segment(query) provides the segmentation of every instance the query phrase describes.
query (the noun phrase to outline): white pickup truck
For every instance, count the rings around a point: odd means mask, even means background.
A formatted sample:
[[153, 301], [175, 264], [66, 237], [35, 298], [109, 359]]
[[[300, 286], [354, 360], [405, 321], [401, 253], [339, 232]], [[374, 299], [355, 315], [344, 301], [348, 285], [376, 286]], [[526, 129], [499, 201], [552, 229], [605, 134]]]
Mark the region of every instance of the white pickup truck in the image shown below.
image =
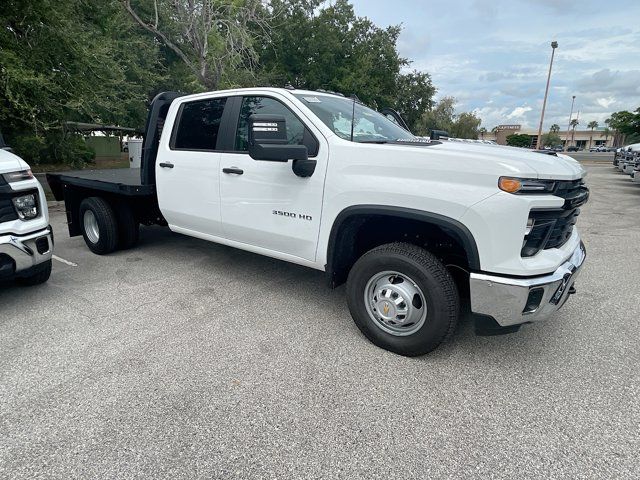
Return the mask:
[[53, 234], [49, 222], [46, 199], [40, 183], [34, 178], [28, 165], [20, 157], [0, 148], [0, 281], [14, 279], [25, 285], [34, 285], [46, 282], [51, 274], [51, 262], [53, 246]]
[[374, 344], [403, 355], [421, 355], [434, 349], [452, 333], [460, 314], [461, 298], [468, 297], [472, 312], [500, 328], [511, 331], [521, 324], [546, 318], [565, 304], [585, 258], [585, 251], [574, 223], [589, 195], [582, 166], [568, 157], [545, 155], [508, 147], [426, 140], [417, 137], [379, 113], [350, 98], [326, 92], [271, 88], [250, 88], [182, 96], [169, 92], [158, 95], [149, 107], [141, 170], [82, 171], [47, 175], [56, 199], [65, 199], [70, 235], [82, 235], [91, 251], [102, 255], [137, 243], [139, 223], [167, 225], [176, 232], [274, 257], [324, 271], [332, 287], [345, 282], [349, 310], [358, 327]]

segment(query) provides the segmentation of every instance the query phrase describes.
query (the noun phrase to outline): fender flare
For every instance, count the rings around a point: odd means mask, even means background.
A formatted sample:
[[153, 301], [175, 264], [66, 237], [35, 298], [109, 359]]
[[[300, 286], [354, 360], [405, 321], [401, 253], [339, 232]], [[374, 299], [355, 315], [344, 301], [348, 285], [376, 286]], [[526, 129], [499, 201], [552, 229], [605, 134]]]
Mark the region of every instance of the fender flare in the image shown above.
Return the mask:
[[339, 213], [333, 223], [329, 237], [327, 252], [327, 262], [325, 270], [331, 279], [336, 268], [333, 264], [335, 256], [335, 250], [338, 234], [345, 221], [354, 216], [379, 215], [421, 221], [439, 226], [457, 240], [466, 252], [470, 270], [480, 271], [480, 260], [476, 241], [472, 234], [464, 224], [450, 217], [430, 212], [410, 208], [381, 205], [354, 205], [346, 208]]

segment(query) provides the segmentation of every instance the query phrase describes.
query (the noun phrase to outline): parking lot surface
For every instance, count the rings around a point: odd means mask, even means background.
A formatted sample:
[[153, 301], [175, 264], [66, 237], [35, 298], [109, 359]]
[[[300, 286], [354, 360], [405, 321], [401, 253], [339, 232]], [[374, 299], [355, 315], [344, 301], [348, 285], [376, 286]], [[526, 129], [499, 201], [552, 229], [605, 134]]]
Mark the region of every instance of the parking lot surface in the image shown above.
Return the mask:
[[50, 282], [34, 288], [0, 287], [0, 478], [403, 478], [638, 478], [640, 474], [640, 306], [639, 301], [640, 187], [608, 165], [588, 165], [591, 197], [578, 222], [589, 257], [576, 287], [578, 291], [553, 320], [523, 327], [517, 334], [493, 337], [475, 337], [470, 318], [463, 319], [452, 339], [430, 355], [411, 360], [376, 348], [359, 333], [347, 311], [344, 289], [328, 290], [323, 273], [179, 235], [160, 228], [143, 228], [138, 248], [103, 257], [90, 254], [81, 237], [68, 238], [61, 208], [53, 208], [52, 221], [56, 234], [56, 255], [69, 263], [55, 262]]

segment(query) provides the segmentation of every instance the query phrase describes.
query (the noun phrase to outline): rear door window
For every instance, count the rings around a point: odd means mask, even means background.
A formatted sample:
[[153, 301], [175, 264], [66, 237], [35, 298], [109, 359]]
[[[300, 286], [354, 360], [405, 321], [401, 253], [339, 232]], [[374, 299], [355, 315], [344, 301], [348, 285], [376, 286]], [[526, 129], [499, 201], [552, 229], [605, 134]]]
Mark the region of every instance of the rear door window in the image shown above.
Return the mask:
[[226, 98], [215, 98], [185, 103], [182, 106], [179, 116], [179, 120], [173, 141], [171, 145], [173, 149], [184, 150], [212, 151], [216, 149], [222, 116], [226, 102]]

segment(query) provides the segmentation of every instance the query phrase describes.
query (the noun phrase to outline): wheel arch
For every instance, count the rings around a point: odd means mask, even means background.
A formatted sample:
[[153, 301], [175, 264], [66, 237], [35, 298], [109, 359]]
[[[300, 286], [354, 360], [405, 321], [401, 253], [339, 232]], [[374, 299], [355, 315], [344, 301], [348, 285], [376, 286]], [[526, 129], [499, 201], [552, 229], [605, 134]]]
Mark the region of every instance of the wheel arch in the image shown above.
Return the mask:
[[[464, 252], [468, 268], [472, 270], [480, 270], [480, 259], [476, 241], [472, 234], [466, 226], [457, 220], [440, 214], [410, 208], [381, 205], [366, 204], [347, 207], [338, 214], [334, 221], [330, 232], [327, 250], [327, 261], [325, 268], [330, 285], [334, 287], [344, 283], [351, 267], [363, 252], [358, 250], [356, 239], [359, 229], [372, 219], [385, 222], [411, 224], [414, 229], [417, 227], [429, 232], [436, 230], [443, 232], [457, 243]], [[403, 240], [398, 236], [404, 232], [399, 231], [386, 236], [391, 240]]]

